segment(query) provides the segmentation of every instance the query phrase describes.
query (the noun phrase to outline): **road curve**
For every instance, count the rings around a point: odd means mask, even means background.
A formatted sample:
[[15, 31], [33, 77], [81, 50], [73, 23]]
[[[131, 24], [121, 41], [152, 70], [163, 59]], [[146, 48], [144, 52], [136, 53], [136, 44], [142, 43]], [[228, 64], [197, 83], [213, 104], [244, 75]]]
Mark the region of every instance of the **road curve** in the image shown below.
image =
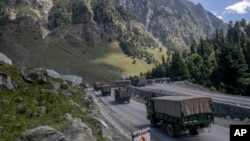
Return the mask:
[[[104, 103], [115, 112], [127, 120], [131, 121], [133, 124], [138, 130], [146, 127], [150, 127], [149, 121], [146, 118], [146, 109], [144, 104], [131, 100], [129, 104], [119, 104], [115, 103], [113, 95], [109, 96], [104, 96], [106, 97], [100, 96], [100, 92], [95, 92], [96, 95], [99, 95], [100, 100]], [[174, 138], [168, 137], [166, 132], [162, 129], [160, 127], [156, 128], [151, 128], [151, 141], [202, 141], [229, 141], [229, 129], [227, 128], [216, 125], [212, 125], [211, 130], [209, 133], [207, 128], [206, 130], [205, 128], [204, 133], [202, 133], [197, 136], [189, 136], [189, 134], [186, 134], [180, 135]]]

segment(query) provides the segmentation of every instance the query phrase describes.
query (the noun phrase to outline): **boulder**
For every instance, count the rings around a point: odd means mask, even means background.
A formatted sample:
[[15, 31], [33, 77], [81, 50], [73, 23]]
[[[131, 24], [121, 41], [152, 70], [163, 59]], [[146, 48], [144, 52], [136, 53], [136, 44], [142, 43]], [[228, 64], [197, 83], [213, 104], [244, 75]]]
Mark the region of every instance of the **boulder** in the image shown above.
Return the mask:
[[61, 75], [57, 72], [53, 70], [49, 69], [46, 70], [49, 76], [53, 78], [61, 78]]
[[21, 75], [25, 81], [33, 83], [31, 82], [37, 82], [41, 84], [42, 83], [46, 83], [47, 81], [47, 77], [48, 75], [46, 69], [38, 68], [40, 69], [28, 70], [22, 69], [20, 72]]
[[79, 85], [83, 82], [82, 77], [73, 75], [62, 75], [62, 79], [65, 80], [67, 80], [73, 83], [74, 84]]
[[60, 89], [60, 84], [58, 83], [53, 83], [52, 86], [52, 90], [59, 91]]
[[10, 90], [13, 90], [17, 87], [15, 83], [11, 80], [10, 76], [9, 76], [6, 74], [2, 72], [0, 72], [0, 87], [3, 88]]
[[67, 141], [66, 137], [62, 133], [51, 127], [47, 126], [42, 126], [35, 128], [27, 131], [27, 132], [23, 134], [14, 141]]
[[61, 89], [67, 90], [69, 87], [68, 83], [65, 81], [63, 81], [63, 82], [60, 87], [61, 87]]
[[85, 124], [80, 121], [82, 120], [80, 120], [76, 118], [75, 118], [70, 126], [63, 132], [65, 136], [66, 136], [68, 140], [73, 141], [96, 141], [96, 139], [92, 136], [92, 132], [90, 128]]
[[73, 120], [73, 118], [71, 114], [67, 113], [63, 116], [69, 121], [72, 122]]
[[0, 52], [0, 60], [10, 65], [12, 65], [12, 60], [10, 59], [4, 54]]
[[108, 124], [103, 120], [96, 117], [93, 118], [96, 119], [100, 124], [106, 128], [108, 128]]

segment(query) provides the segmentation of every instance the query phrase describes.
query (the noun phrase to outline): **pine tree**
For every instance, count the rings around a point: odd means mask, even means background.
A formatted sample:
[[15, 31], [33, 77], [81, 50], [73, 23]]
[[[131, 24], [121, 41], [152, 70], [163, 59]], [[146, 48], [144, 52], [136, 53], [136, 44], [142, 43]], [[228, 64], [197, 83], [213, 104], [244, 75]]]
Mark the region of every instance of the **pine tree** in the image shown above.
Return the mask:
[[203, 64], [203, 60], [201, 56], [197, 54], [192, 54], [192, 55], [188, 57], [187, 61], [187, 65], [191, 76], [193, 82], [196, 82], [201, 84], [202, 82], [202, 77], [203, 79], [202, 75], [201, 70]]
[[197, 52], [197, 44], [195, 40], [194, 39], [191, 43], [190, 49], [191, 53], [192, 54], [196, 54]]
[[245, 61], [244, 55], [242, 49], [239, 47], [235, 46], [231, 47], [232, 46], [229, 46], [222, 48], [222, 50], [218, 57], [218, 68], [217, 72], [218, 82], [221, 82], [220, 87], [226, 90], [226, 92], [234, 94], [245, 94], [247, 86], [250, 84], [250, 76], [248, 72], [248, 67]]
[[172, 79], [178, 81], [183, 80], [189, 80], [190, 76], [190, 74], [188, 68], [186, 64], [183, 60], [178, 53], [177, 53], [173, 55], [171, 66], [171, 78], [174, 78]]

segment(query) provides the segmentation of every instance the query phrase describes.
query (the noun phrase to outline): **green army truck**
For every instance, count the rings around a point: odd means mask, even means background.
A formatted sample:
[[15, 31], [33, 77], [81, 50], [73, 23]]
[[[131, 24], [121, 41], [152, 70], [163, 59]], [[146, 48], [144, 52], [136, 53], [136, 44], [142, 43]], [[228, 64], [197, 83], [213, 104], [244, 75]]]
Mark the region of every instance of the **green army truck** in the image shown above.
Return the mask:
[[111, 85], [102, 85], [101, 90], [103, 96], [108, 96], [106, 95], [110, 96], [111, 94]]
[[103, 83], [101, 82], [95, 82], [93, 85], [94, 90], [97, 91], [101, 90]]
[[154, 126], [161, 124], [164, 129], [166, 129], [167, 132], [169, 136], [174, 136], [181, 133], [188, 131], [192, 135], [198, 135], [200, 131], [204, 131], [202, 130], [207, 127], [211, 127], [211, 123], [213, 123], [214, 119], [213, 111], [212, 106], [212, 102], [211, 98], [207, 97], [197, 96], [162, 96], [160, 97], [154, 97], [150, 98], [146, 101], [147, 115], [147, 119], [150, 120], [151, 125]]
[[130, 103], [131, 94], [128, 88], [118, 88], [116, 89], [115, 90], [115, 101], [118, 103], [126, 103], [124, 102]]

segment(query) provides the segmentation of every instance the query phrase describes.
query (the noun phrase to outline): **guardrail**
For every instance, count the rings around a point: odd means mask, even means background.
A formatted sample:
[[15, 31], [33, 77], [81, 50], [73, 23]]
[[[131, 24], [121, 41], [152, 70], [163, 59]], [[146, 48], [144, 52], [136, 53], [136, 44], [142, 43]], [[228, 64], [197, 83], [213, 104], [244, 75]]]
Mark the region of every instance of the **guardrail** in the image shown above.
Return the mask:
[[[227, 117], [229, 116], [233, 119], [237, 119], [235, 118], [242, 120], [246, 119], [246, 118], [250, 119], [250, 109], [247, 107], [236, 105], [232, 103], [224, 101], [213, 99], [214, 111], [215, 115], [221, 117]], [[163, 96], [170, 95], [168, 96], [175, 95], [179, 95], [181, 94], [171, 92], [171, 93], [166, 91], [158, 90], [145, 90], [140, 87], [138, 87], [130, 86], [129, 89], [130, 90], [132, 94], [140, 96], [144, 98], [147, 97], [151, 97], [153, 92], [156, 96]], [[182, 95], [184, 95], [183, 93]]]

